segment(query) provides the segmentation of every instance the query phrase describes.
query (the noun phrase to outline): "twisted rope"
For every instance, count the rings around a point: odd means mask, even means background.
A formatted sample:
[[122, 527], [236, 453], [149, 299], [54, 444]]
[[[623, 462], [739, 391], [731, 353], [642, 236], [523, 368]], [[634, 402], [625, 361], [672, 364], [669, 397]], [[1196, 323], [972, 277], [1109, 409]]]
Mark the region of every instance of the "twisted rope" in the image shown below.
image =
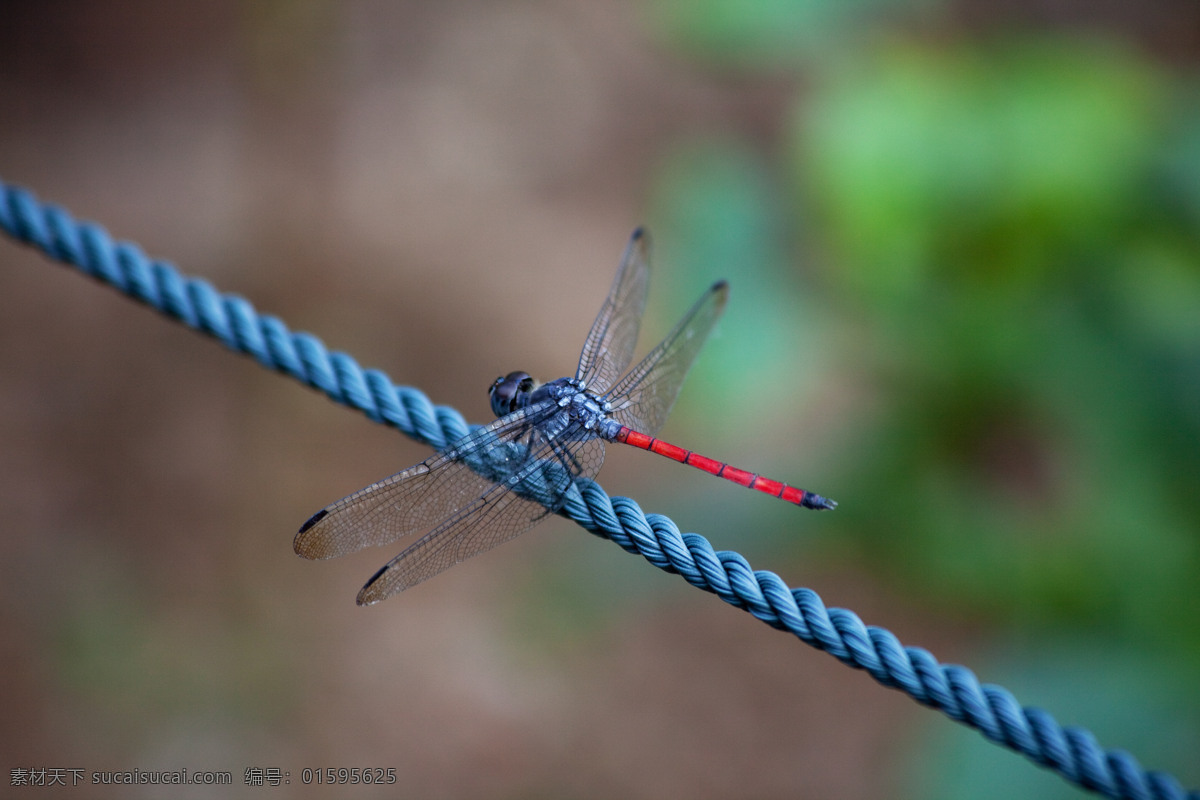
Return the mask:
[[[1061, 725], [1042, 709], [1021, 706], [1010, 692], [999, 686], [981, 683], [967, 667], [941, 664], [926, 649], [905, 646], [887, 629], [866, 625], [850, 610], [826, 607], [816, 593], [806, 588], [790, 588], [772, 571], [756, 571], [736, 552], [715, 551], [706, 539], [695, 533], [682, 534], [669, 517], [644, 513], [633, 499], [608, 496], [595, 481], [579, 480], [569, 493], [561, 514], [665, 571], [676, 573], [692, 584], [858, 669], [866, 670], [876, 681], [981, 732], [988, 740], [1019, 753], [1086, 789], [1109, 797], [1136, 800], [1200, 800], [1200, 790], [1187, 790], [1169, 773], [1145, 770], [1131, 754], [1117, 749], [1103, 750], [1089, 730]], [[0, 181], [0, 227], [14, 237], [200, 332], [217, 338], [232, 350], [253, 356], [263, 366], [283, 372], [333, 398], [438, 450], [466, 434], [470, 428], [456, 409], [435, 405], [416, 388], [394, 385], [382, 371], [361, 368], [349, 354], [328, 351], [315, 335], [291, 331], [279, 318], [258, 313], [242, 296], [218, 293], [206, 280], [181, 275], [170, 263], [150, 259], [133, 243], [115, 242], [99, 224], [77, 221], [61, 207], [40, 203], [32, 193]]]

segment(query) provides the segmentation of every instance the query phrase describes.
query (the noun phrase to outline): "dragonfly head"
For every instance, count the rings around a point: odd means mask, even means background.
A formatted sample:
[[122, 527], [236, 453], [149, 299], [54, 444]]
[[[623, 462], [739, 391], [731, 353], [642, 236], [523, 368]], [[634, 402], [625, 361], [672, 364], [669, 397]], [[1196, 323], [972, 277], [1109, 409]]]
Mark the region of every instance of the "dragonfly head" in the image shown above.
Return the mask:
[[527, 405], [530, 397], [539, 385], [530, 375], [524, 372], [517, 371], [496, 379], [491, 386], [489, 390], [490, 401], [493, 412], [497, 417], [501, 417]]

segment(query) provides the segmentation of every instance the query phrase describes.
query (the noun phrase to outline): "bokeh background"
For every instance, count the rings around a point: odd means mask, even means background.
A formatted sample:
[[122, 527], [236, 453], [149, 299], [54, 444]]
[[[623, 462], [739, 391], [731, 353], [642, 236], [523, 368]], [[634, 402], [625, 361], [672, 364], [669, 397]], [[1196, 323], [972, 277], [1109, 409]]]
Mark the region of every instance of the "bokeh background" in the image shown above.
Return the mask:
[[[665, 438], [837, 498], [835, 514], [808, 514], [641, 453], [611, 447], [601, 483], [727, 548], [980, 675], [1196, 787], [1200, 779], [1200, 9], [1190, 0], [922, 0], [704, 0], [390, 3], [270, 0], [53, 4], [8, 0], [0, 27], [0, 173], [161, 256], [484, 422], [490, 380], [514, 368], [550, 378], [569, 373], [632, 227], [645, 221], [655, 235], [655, 268], [643, 350], [717, 277], [732, 281], [731, 304], [663, 432]], [[6, 240], [0, 243], [0, 670], [2, 795], [54, 794], [7, 787], [12, 767], [232, 770], [235, 788], [182, 790], [175, 797], [327, 796], [298, 784], [303, 767], [395, 767], [399, 789], [347, 788], [344, 797], [1084, 797], [1083, 791], [560, 519], [373, 609], [354, 607], [355, 591], [393, 551], [309, 564], [291, 554], [294, 529], [320, 506], [427, 456], [428, 451]], [[291, 786], [256, 790], [240, 786], [246, 766], [290, 770]], [[62, 795], [152, 797], [162, 792], [77, 789]]]

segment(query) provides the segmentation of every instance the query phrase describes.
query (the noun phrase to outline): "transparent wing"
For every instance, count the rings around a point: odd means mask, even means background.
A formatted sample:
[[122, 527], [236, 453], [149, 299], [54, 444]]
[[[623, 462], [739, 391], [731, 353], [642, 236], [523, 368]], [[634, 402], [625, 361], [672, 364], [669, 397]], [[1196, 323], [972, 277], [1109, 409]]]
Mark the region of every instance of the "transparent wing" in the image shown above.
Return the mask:
[[620, 423], [648, 435], [654, 435], [665, 421], [677, 397], [683, 381], [716, 322], [723, 312], [728, 296], [728, 285], [723, 280], [712, 286], [663, 340], [609, 392], [608, 398], [613, 407], [612, 416]]
[[293, 540], [295, 552], [305, 558], [318, 559], [338, 557], [367, 547], [388, 543], [412, 533], [425, 532], [459, 509], [474, 501], [495, 484], [519, 470], [529, 457], [528, 441], [535, 424], [553, 410], [552, 404], [540, 404], [508, 415], [470, 433], [445, 450], [414, 466], [352, 494], [328, 506], [307, 521]]
[[[471, 503], [456, 512], [381, 568], [360, 591], [357, 601], [360, 605], [373, 604], [432, 577], [466, 559], [522, 534], [537, 522], [560, 508], [566, 492], [577, 477], [594, 477], [603, 461], [604, 444], [600, 439], [590, 438], [565, 449], [560, 445], [544, 440], [524, 467], [502, 484], [495, 484]], [[554, 502], [551, 508], [533, 499], [547, 489]]]
[[576, 375], [589, 389], [598, 394], [605, 392], [617, 381], [628, 366], [632, 358], [646, 301], [649, 280], [648, 235], [640, 227], [633, 234], [623, 256], [621, 264], [611, 289], [584, 343]]
[[294, 539], [296, 553], [313, 560], [341, 556], [370, 546], [388, 543], [412, 533], [426, 533], [373, 576], [359, 594], [359, 604], [374, 603], [422, 581], [467, 558], [517, 536], [562, 505], [565, 494], [578, 476], [594, 477], [603, 463], [603, 442], [590, 433], [572, 426], [551, 440], [538, 427], [556, 407], [550, 403], [517, 411], [469, 434], [442, 453], [328, 506], [308, 521]]

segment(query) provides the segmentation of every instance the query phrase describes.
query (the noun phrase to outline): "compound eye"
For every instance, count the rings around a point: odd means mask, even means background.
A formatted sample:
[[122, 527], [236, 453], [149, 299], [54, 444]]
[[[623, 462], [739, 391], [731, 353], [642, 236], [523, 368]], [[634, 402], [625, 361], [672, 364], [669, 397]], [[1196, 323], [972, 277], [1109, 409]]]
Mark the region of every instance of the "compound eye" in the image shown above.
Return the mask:
[[492, 385], [489, 391], [490, 395], [490, 402], [493, 412], [497, 417], [504, 416], [516, 410], [521, 404], [521, 398], [526, 397], [533, 388], [534, 380], [525, 372], [513, 372], [502, 378], [498, 378]]

